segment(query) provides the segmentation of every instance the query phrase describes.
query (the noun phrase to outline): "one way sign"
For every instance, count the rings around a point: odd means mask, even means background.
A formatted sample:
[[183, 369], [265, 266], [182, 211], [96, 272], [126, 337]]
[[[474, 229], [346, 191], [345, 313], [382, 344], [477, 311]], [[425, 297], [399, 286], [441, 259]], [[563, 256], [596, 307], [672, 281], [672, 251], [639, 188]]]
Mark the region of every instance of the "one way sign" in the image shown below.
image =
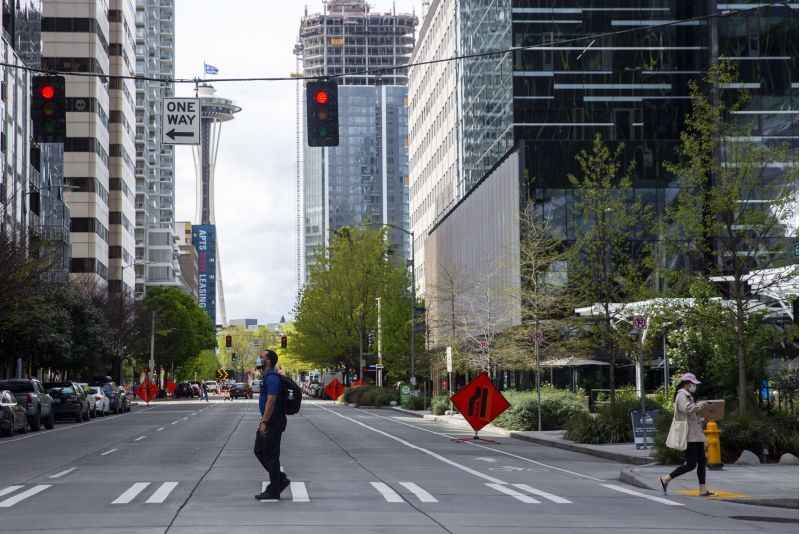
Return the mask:
[[162, 125], [162, 144], [169, 145], [200, 145], [200, 107], [199, 100], [195, 98], [166, 98], [163, 102]]

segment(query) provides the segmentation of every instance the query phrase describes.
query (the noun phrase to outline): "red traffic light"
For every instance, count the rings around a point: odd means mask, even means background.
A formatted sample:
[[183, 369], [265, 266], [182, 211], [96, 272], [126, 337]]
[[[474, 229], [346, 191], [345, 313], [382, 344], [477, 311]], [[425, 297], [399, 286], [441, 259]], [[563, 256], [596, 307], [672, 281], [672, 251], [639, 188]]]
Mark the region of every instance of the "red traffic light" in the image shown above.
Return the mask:
[[48, 100], [52, 100], [55, 96], [56, 92], [55, 88], [51, 85], [43, 85], [40, 89], [40, 95], [43, 99]]
[[314, 96], [314, 100], [319, 104], [323, 105], [328, 103], [329, 101], [329, 96], [327, 92], [328, 91], [320, 90], [316, 92]]

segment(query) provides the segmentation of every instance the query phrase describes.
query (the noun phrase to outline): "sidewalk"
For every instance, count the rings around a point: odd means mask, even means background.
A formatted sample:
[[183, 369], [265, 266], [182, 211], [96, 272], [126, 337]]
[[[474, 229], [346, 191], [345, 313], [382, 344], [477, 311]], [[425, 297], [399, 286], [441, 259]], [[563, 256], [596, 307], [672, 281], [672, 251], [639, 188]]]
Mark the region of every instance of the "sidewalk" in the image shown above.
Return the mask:
[[[754, 466], [736, 465], [726, 466], [721, 470], [707, 470], [707, 485], [709, 490], [717, 494], [714, 499], [757, 505], [796, 509], [800, 504], [798, 497], [798, 465], [767, 464]], [[668, 474], [675, 466], [665, 466], [638, 467], [624, 469], [620, 477], [622, 481], [638, 486], [661, 491], [656, 477]], [[688, 473], [672, 481], [669, 486], [669, 494], [698, 495], [698, 483], [695, 473]]]
[[[586, 444], [578, 443], [563, 439], [564, 430], [546, 431], [512, 431], [489, 424], [484, 429], [500, 435], [538, 444], [586, 454], [622, 463], [637, 465], [646, 465], [654, 462], [651, 450], [637, 450], [632, 443], [605, 445]], [[394, 410], [430, 420], [443, 423], [466, 430], [472, 429], [460, 414], [450, 415], [432, 415], [430, 411], [413, 411], [393, 406]]]

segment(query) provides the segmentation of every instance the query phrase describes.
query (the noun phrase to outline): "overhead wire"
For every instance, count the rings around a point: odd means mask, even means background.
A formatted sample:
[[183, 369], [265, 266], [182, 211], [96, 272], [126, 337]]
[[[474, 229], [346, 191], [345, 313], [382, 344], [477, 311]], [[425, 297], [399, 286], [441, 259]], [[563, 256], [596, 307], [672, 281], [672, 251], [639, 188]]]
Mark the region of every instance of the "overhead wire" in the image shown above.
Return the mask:
[[373, 76], [414, 67], [457, 61], [505, 55], [510, 53], [529, 51], [579, 43], [589, 43], [582, 49], [581, 56], [591, 50], [593, 44], [599, 40], [631, 34], [656, 32], [663, 29], [688, 23], [741, 15], [764, 9], [783, 6], [796, 9], [798, 4], [789, 0], [768, 4], [756, 4], [748, 8], [727, 10], [680, 19], [671, 20], [660, 24], [592, 34], [531, 45], [491, 50], [428, 60], [399, 64], [353, 72], [318, 76], [305, 76], [301, 75], [216, 78], [171, 78], [134, 75], [118, 75], [90, 72], [76, 72], [45, 69], [0, 61], [0, 67], [23, 70], [42, 75], [53, 75], [110, 79], [124, 79], [172, 84], [192, 84], [254, 82], [305, 81], [330, 80], [347, 77]]

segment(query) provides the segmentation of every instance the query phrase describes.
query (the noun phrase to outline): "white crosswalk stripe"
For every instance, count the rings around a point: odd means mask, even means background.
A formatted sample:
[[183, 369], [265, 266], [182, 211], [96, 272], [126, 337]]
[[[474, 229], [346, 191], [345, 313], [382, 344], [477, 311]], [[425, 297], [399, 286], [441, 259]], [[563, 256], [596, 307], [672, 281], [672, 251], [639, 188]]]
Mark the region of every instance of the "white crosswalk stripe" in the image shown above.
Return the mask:
[[179, 483], [175, 481], [168, 482], [164, 482], [145, 502], [149, 504], [158, 504], [163, 503], [173, 490], [177, 487]]
[[[293, 502], [309, 502], [311, 501], [305, 482], [291, 482], [289, 489], [291, 493]], [[265, 492], [269, 483], [266, 481], [262, 481], [261, 492]], [[261, 502], [280, 502], [279, 499], [262, 499]]]
[[538, 496], [555, 503], [560, 504], [571, 504], [572, 501], [558, 496], [532, 487], [526, 484], [514, 484], [515, 487], [532, 494]]
[[505, 494], [512, 497], [521, 502], [528, 504], [540, 504], [540, 501], [533, 498], [501, 484], [490, 483], [486, 483], [487, 486], [497, 491]]
[[600, 484], [604, 487], [623, 493], [630, 495], [639, 497], [656, 502], [670, 506], [684, 506], [681, 503], [667, 499], [642, 493], [637, 491], [613, 484]]
[[413, 493], [421, 502], [428, 503], [435, 503], [439, 501], [424, 489], [416, 484], [412, 482], [399, 482], [399, 484]]
[[389, 486], [382, 482], [371, 482], [371, 484], [382, 496], [387, 502], [392, 503], [400, 503], [405, 502], [403, 498]]
[[[12, 496], [0, 502], [0, 508], [8, 508], [17, 504], [51, 487], [53, 485], [45, 484], [37, 485], [27, 490]], [[17, 486], [18, 488], [22, 486]]]
[[151, 484], [148, 482], [136, 482], [111, 503], [114, 504], [125, 504], [129, 503], [135, 499], [141, 492], [147, 488]]
[[22, 488], [24, 486], [20, 485], [13, 485], [0, 490], [0, 497], [14, 492]]

